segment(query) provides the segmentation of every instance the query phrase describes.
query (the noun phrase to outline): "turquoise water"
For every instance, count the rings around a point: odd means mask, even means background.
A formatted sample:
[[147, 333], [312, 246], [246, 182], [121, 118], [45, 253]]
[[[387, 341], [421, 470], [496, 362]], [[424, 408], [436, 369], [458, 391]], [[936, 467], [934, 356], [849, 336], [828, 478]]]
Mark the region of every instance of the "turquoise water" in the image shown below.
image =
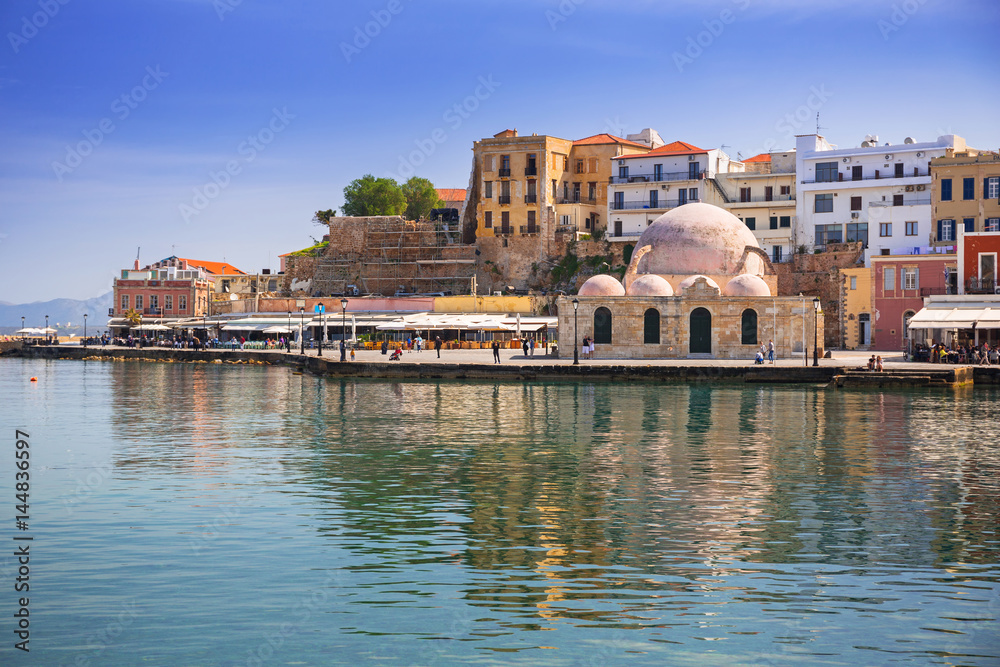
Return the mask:
[[[329, 380], [267, 367], [4, 359], [0, 364], [1, 399], [0, 496], [6, 499], [0, 561], [0, 661], [5, 665], [145, 665], [506, 664], [525, 665], [888, 664], [995, 665], [1000, 663], [1000, 566], [1000, 432], [997, 391], [863, 393], [795, 387], [519, 384]], [[13, 536], [31, 535], [30, 655], [16, 650]], [[14, 453], [16, 428], [31, 433], [30, 530], [14, 530]]]

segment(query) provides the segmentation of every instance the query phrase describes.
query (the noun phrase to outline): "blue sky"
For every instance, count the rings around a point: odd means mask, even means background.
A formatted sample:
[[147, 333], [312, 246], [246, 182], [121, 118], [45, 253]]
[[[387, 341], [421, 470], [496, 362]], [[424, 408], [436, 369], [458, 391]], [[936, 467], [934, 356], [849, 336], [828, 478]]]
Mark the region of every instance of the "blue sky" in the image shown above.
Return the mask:
[[794, 133], [814, 131], [816, 109], [826, 138], [842, 146], [858, 144], [869, 132], [895, 144], [908, 135], [925, 142], [945, 133], [960, 134], [975, 148], [1000, 148], [1000, 90], [996, 74], [1000, 4], [992, 0], [635, 0], [452, 0], [349, 2], [321, 0], [7, 0], [0, 9], [0, 299], [16, 303], [61, 297], [90, 298], [110, 289], [113, 276], [140, 252], [143, 264], [171, 255], [228, 261], [248, 271], [278, 267], [278, 255], [310, 244], [323, 231], [310, 222], [313, 211], [341, 206], [343, 186], [367, 172], [380, 176], [419, 174], [441, 187], [467, 186], [473, 141], [509, 127], [572, 139], [608, 131], [629, 133], [653, 126], [662, 136], [747, 157], [767, 149], [792, 147]]

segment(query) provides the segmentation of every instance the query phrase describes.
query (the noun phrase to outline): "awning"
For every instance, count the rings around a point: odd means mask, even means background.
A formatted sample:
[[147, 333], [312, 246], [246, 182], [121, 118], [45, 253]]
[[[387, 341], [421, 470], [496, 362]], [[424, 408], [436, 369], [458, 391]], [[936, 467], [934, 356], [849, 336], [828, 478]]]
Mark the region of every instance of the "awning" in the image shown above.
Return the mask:
[[984, 308], [923, 308], [911, 318], [908, 325], [908, 329], [970, 329], [974, 327], [981, 329], [1000, 329], [1000, 309]]
[[221, 330], [226, 331], [256, 331], [264, 329], [264, 325], [259, 325], [235, 323], [233, 324], [228, 324], [221, 327]]

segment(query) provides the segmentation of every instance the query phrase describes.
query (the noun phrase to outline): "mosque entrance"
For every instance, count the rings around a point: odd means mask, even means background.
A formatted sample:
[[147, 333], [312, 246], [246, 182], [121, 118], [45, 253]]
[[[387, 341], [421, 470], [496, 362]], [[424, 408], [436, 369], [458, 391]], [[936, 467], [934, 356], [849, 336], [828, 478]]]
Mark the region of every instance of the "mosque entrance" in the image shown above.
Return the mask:
[[711, 354], [711, 337], [712, 317], [710, 312], [704, 308], [697, 308], [690, 314], [690, 347], [689, 349], [691, 354]]

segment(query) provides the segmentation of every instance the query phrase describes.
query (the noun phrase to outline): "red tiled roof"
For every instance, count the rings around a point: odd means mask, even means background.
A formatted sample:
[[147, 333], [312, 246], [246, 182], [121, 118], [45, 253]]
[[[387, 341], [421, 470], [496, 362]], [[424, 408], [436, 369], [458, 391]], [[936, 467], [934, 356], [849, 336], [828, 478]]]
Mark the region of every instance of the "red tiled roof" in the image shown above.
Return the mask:
[[573, 142], [573, 146], [614, 144], [631, 146], [641, 148], [648, 148], [648, 146], [640, 143], [634, 142], [606, 133], [594, 135]]
[[762, 153], [755, 156], [743, 160], [744, 163], [761, 162], [771, 162], [771, 153]]
[[706, 149], [699, 148], [691, 144], [681, 141], [674, 141], [644, 154], [634, 155], [619, 156], [619, 158], [649, 157], [654, 157], [664, 155], [686, 155], [707, 153]]
[[245, 272], [225, 262], [218, 262], [206, 261], [182, 258], [177, 258], [178, 260], [187, 262], [189, 267], [199, 268], [209, 273], [219, 275], [231, 275], [235, 274], [242, 275], [247, 275]]
[[466, 189], [454, 188], [436, 188], [436, 191], [440, 199], [446, 202], [453, 201], [464, 201], [466, 197]]

